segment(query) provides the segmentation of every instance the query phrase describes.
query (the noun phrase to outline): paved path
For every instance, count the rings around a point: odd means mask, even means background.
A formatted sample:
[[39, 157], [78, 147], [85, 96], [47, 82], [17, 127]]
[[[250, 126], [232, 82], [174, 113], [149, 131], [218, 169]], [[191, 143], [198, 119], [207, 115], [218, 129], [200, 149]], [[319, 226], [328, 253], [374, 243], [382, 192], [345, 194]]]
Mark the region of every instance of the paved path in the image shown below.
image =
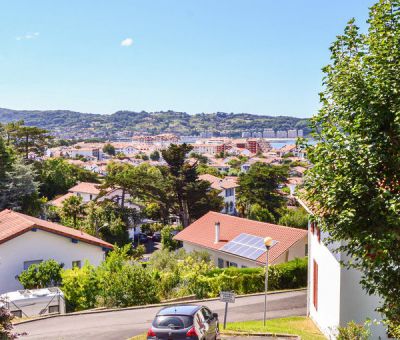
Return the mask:
[[[82, 340], [91, 339], [101, 339], [116, 340], [126, 339], [130, 337], [147, 331], [156, 313], [161, 307], [159, 307], [109, 312], [64, 316], [35, 321], [15, 326], [18, 332], [26, 332], [29, 334], [20, 338], [22, 339], [78, 339]], [[306, 315], [306, 291], [291, 292], [272, 294], [268, 296], [268, 318], [302, 315]], [[230, 305], [228, 313], [228, 321], [235, 321], [258, 320], [263, 318], [264, 296], [252, 296], [248, 297], [237, 298], [235, 303]], [[223, 321], [224, 303], [217, 301], [211, 301], [203, 303], [213, 311], [219, 314], [221, 324]]]

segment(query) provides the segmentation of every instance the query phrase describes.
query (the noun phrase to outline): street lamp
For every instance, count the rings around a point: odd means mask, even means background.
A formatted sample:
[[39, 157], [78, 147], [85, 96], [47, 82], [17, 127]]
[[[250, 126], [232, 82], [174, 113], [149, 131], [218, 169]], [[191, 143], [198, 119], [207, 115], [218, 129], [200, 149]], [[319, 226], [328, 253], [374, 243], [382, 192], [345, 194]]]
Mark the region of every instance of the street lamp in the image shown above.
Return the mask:
[[264, 309], [264, 317], [263, 322], [265, 328], [266, 325], [266, 321], [267, 301], [267, 297], [268, 283], [268, 279], [269, 251], [271, 247], [273, 244], [273, 239], [270, 237], [265, 237], [264, 242], [264, 244], [266, 248], [266, 263], [265, 282], [265, 290]]

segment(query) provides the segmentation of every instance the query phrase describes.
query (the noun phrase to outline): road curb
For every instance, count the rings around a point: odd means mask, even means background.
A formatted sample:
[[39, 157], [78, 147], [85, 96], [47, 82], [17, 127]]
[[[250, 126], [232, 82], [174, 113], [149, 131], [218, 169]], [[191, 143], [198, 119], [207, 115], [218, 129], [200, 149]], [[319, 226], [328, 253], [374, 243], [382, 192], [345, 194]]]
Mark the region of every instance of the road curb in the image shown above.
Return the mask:
[[[182, 303], [198, 303], [202, 302], [215, 301], [219, 300], [219, 297], [215, 298], [211, 298], [198, 300], [178, 301], [167, 301], [162, 303], [146, 305], [126, 307], [120, 308], [101, 308], [63, 314], [45, 315], [47, 316], [35, 317], [30, 319], [13, 322], [13, 325], [18, 325], [53, 318], [58, 318], [91, 314], [105, 313], [114, 312], [118, 312], [130, 310], [145, 309], [156, 307], [160, 307], [172, 305]], [[291, 292], [304, 291], [308, 288], [299, 288], [297, 289], [293, 289], [272, 291], [268, 292], [268, 295], [273, 295], [281, 293], [287, 293]], [[240, 295], [237, 295], [236, 298], [237, 299], [255, 296], [260, 296], [264, 295], [263, 291], [262, 293], [256, 293]]]
[[291, 334], [268, 333], [266, 333], [254, 332], [256, 333], [250, 332], [230, 331], [225, 331], [221, 332], [221, 334], [222, 340], [224, 336], [247, 336], [272, 337], [276, 337], [289, 339], [296, 340], [301, 340], [300, 336]]

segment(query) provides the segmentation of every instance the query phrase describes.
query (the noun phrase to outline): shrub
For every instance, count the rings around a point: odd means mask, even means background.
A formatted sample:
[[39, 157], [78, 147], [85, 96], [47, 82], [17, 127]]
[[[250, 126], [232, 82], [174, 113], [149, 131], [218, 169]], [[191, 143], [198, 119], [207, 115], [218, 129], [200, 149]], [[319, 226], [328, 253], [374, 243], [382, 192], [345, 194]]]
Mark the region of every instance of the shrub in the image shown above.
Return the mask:
[[173, 239], [173, 234], [171, 233], [177, 229], [173, 226], [165, 226], [161, 231], [161, 237], [162, 249], [165, 249], [170, 251], [178, 249], [180, 245], [180, 242]]
[[110, 307], [125, 307], [135, 305], [143, 305], [158, 302], [157, 291], [157, 283], [149, 271], [145, 269], [140, 265], [134, 265], [127, 263], [113, 272], [106, 272], [101, 276], [99, 284], [100, 286], [99, 296], [96, 305]]
[[30, 289], [43, 288], [53, 286], [57, 286], [61, 284], [61, 271], [64, 265], [59, 263], [52, 259], [41, 262], [42, 263], [37, 264], [33, 264], [29, 266], [29, 268], [22, 272], [18, 277], [19, 281], [25, 289]]
[[358, 324], [353, 321], [352, 321], [348, 323], [346, 327], [339, 327], [338, 330], [338, 335], [337, 339], [340, 340], [368, 340], [370, 336], [370, 331], [364, 325]]
[[307, 229], [308, 223], [308, 214], [307, 212], [304, 208], [300, 207], [296, 207], [298, 208], [290, 209], [285, 209], [280, 219], [279, 220], [279, 224], [281, 225], [299, 228], [306, 229]]
[[99, 291], [98, 280], [95, 267], [86, 262], [82, 268], [75, 267], [75, 268], [66, 270], [62, 272], [62, 283], [63, 281], [62, 290], [67, 303], [67, 310], [71, 311], [89, 309], [95, 307], [97, 295]]

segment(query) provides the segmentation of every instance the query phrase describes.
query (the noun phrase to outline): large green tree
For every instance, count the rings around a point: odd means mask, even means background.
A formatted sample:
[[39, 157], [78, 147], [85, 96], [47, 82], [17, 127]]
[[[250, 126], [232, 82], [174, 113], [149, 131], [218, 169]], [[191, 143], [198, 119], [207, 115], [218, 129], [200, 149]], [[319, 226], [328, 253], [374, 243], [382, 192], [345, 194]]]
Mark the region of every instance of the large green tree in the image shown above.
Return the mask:
[[[241, 173], [239, 177], [239, 186], [237, 190], [239, 207], [239, 211], [245, 215], [249, 215], [251, 210], [256, 210], [251, 206], [256, 205], [258, 211], [262, 208], [268, 210], [275, 218], [279, 217], [278, 209], [283, 205], [284, 199], [278, 190], [280, 185], [286, 181], [288, 174], [288, 168], [285, 166], [272, 165], [258, 162], [251, 166], [247, 173]], [[262, 216], [269, 216], [265, 211]]]
[[185, 144], [179, 145], [171, 144], [168, 149], [162, 150], [162, 155], [167, 164], [168, 173], [168, 177], [171, 184], [177, 207], [176, 213], [180, 218], [182, 225], [185, 227], [193, 220], [199, 217], [199, 213], [204, 213], [213, 210], [221, 211], [223, 202], [221, 198], [210, 188], [210, 184], [204, 181], [198, 180], [197, 163], [191, 164], [187, 161], [187, 156], [194, 147]]
[[400, 127], [400, 0], [380, 0], [370, 11], [368, 32], [362, 35], [354, 21], [350, 21], [343, 32], [331, 46], [331, 63], [324, 68], [324, 91], [320, 94], [322, 107], [317, 115], [312, 118], [313, 136], [319, 144], [308, 147], [308, 156], [313, 165], [306, 177], [306, 197], [315, 213], [321, 227], [329, 233], [332, 239], [344, 241], [341, 249], [353, 259], [348, 264], [362, 271], [362, 284], [369, 293], [381, 296], [382, 304], [380, 309], [391, 323], [394, 331], [396, 327], [400, 328]]
[[61, 158], [51, 158], [35, 164], [38, 174], [38, 179], [40, 182], [40, 194], [51, 200], [57, 195], [64, 194], [79, 181], [86, 182], [90, 182], [94, 183], [98, 182], [98, 176], [94, 173], [69, 163], [65, 160]]

